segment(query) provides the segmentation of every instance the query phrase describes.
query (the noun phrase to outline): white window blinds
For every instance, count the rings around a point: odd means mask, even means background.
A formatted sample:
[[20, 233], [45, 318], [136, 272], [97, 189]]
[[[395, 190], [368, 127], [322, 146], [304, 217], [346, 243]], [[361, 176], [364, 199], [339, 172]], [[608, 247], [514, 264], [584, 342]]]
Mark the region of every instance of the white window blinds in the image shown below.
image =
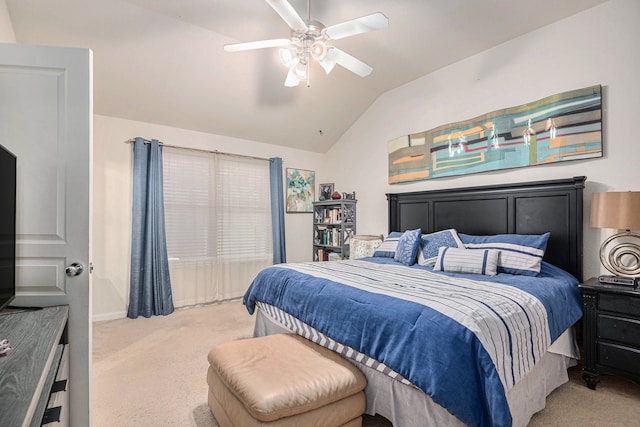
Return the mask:
[[203, 258], [215, 256], [215, 226], [213, 226], [215, 204], [213, 183], [216, 177], [213, 171], [213, 158], [198, 156], [168, 148], [163, 148], [163, 155], [164, 197], [165, 211], [165, 225], [167, 237], [168, 257], [173, 258]]
[[268, 161], [164, 147], [163, 153], [165, 221], [174, 303], [178, 306], [209, 302], [242, 296], [252, 279], [259, 270], [272, 263], [273, 255], [269, 179], [269, 165]]
[[235, 258], [244, 258], [249, 255], [265, 258], [273, 258], [272, 233], [269, 180], [269, 164], [265, 161], [219, 155], [217, 159], [216, 176], [216, 239], [219, 256]]

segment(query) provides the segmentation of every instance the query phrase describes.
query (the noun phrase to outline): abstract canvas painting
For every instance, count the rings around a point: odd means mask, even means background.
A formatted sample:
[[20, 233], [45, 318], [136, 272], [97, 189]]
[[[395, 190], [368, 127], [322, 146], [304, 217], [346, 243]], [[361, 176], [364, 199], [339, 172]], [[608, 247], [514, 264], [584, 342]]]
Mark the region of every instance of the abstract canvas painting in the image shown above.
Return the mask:
[[315, 171], [296, 169], [292, 169], [286, 168], [287, 189], [286, 208], [287, 213], [313, 212], [313, 202], [315, 198]]
[[430, 130], [397, 138], [389, 142], [388, 182], [392, 184], [450, 176], [537, 165], [572, 160], [602, 157], [602, 109], [601, 86], [597, 85], [554, 95], [519, 106], [499, 110], [468, 120], [440, 126]]

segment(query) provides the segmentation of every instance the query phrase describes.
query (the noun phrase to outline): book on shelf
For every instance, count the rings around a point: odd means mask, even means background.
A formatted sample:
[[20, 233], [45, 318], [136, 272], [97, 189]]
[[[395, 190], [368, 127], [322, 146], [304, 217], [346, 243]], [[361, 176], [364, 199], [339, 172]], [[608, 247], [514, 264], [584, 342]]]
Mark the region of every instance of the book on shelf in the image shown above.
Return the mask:
[[330, 261], [341, 260], [342, 258], [341, 254], [338, 252], [336, 252], [328, 250], [321, 249], [317, 249], [317, 261], [321, 262], [326, 261]]
[[324, 261], [328, 261], [329, 259], [329, 251], [327, 251], [323, 249], [317, 249], [317, 261], [321, 262]]
[[341, 209], [332, 209], [326, 208], [316, 212], [316, 223], [335, 224], [339, 224], [341, 221]]
[[336, 228], [331, 228], [324, 227], [317, 229], [317, 234], [314, 240], [319, 244], [330, 246], [340, 246], [340, 230]]

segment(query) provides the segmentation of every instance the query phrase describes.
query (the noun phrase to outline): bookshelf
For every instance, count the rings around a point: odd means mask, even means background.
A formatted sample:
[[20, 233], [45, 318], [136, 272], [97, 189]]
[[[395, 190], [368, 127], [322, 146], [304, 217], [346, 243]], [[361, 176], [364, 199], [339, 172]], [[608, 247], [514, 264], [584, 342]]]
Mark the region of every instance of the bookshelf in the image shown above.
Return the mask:
[[348, 259], [349, 255], [349, 241], [351, 237], [356, 234], [356, 200], [347, 199], [313, 202], [313, 261], [325, 261], [341, 259]]

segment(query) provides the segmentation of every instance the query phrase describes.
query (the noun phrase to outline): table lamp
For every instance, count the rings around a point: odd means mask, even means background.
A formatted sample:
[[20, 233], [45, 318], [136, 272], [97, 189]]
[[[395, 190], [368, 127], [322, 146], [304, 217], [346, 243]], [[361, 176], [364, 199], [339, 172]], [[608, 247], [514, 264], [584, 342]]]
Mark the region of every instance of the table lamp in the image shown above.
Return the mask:
[[640, 230], [640, 191], [629, 191], [627, 192], [597, 192], [592, 194], [591, 215], [591, 226], [598, 228], [611, 228], [625, 231], [619, 232], [607, 238], [602, 244], [600, 251], [600, 260], [604, 267], [616, 276], [632, 278], [640, 277], [640, 235], [630, 230]]

